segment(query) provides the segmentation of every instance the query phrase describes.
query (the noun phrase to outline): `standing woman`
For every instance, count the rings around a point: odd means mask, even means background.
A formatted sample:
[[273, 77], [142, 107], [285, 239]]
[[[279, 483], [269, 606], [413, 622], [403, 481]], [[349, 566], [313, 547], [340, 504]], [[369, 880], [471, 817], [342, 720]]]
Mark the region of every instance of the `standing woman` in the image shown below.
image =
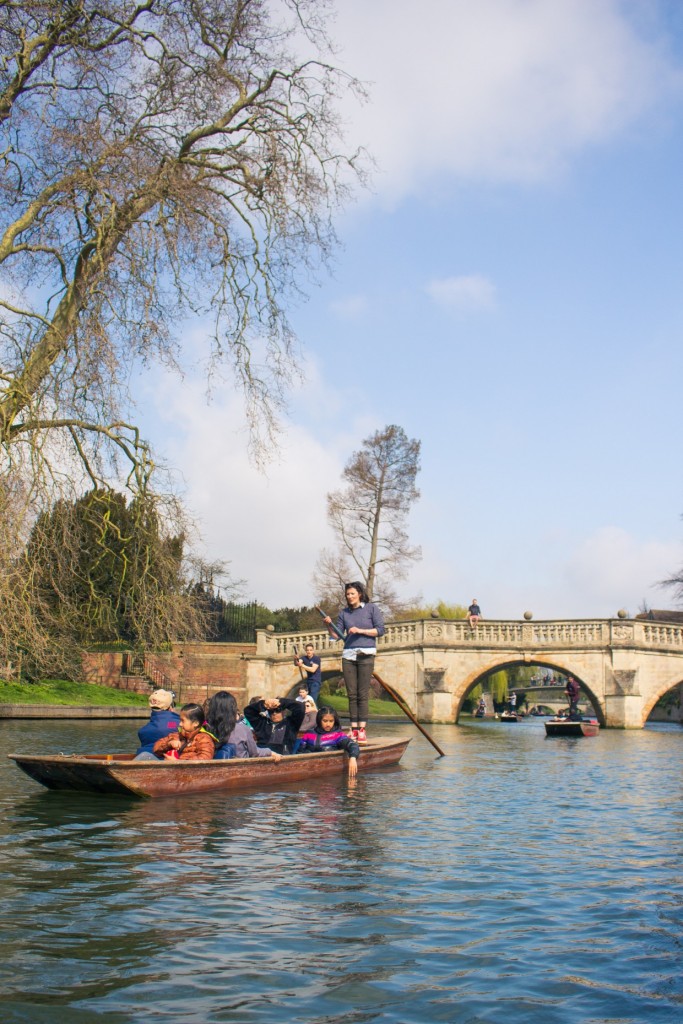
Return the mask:
[[[385, 630], [383, 617], [379, 607], [370, 601], [362, 583], [356, 581], [345, 585], [346, 606], [340, 613], [335, 627], [344, 639], [344, 648], [342, 654], [342, 670], [349, 701], [350, 725], [349, 735], [359, 743], [367, 742], [366, 729], [368, 714], [368, 700], [376, 650], [376, 639], [384, 634]], [[332, 637], [338, 639], [332, 627], [332, 619], [327, 615], [324, 620]]]

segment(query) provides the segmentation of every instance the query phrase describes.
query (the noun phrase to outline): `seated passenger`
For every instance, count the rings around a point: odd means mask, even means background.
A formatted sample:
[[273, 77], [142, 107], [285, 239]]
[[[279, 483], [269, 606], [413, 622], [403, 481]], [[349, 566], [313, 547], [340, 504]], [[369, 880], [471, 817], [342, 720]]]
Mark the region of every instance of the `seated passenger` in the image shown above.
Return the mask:
[[312, 696], [307, 695], [304, 701], [305, 714], [299, 730], [300, 733], [314, 731], [316, 726], [318, 708]]
[[244, 714], [253, 731], [257, 743], [261, 746], [268, 747], [280, 754], [290, 754], [295, 752], [297, 747], [297, 734], [305, 714], [304, 705], [299, 702], [285, 698], [273, 698], [259, 701], [254, 700], [244, 708]]
[[173, 709], [175, 694], [171, 691], [163, 689], [157, 689], [150, 694], [148, 703], [151, 710], [150, 719], [138, 731], [140, 746], [136, 752], [135, 757], [139, 759], [141, 754], [146, 753], [152, 755], [154, 744], [157, 740], [172, 733], [177, 733], [180, 717]]
[[232, 756], [240, 758], [257, 757], [269, 757], [278, 762], [282, 756], [274, 752], [268, 747], [261, 747], [257, 745], [252, 729], [240, 719], [236, 701], [233, 695], [227, 691], [217, 691], [206, 704], [206, 727], [216, 740], [217, 747], [214, 756], [215, 760]]
[[332, 707], [322, 706], [317, 713], [316, 726], [315, 731], [304, 733], [299, 736], [299, 753], [344, 749], [349, 756], [348, 773], [351, 778], [357, 774], [357, 761], [360, 751], [359, 744], [342, 730], [337, 713]]
[[154, 744], [153, 753], [157, 756], [162, 756], [166, 759], [193, 760], [213, 760], [215, 748], [215, 741], [208, 731], [204, 727], [204, 710], [199, 704], [189, 703], [183, 706], [180, 711], [180, 722], [178, 733], [161, 738]]

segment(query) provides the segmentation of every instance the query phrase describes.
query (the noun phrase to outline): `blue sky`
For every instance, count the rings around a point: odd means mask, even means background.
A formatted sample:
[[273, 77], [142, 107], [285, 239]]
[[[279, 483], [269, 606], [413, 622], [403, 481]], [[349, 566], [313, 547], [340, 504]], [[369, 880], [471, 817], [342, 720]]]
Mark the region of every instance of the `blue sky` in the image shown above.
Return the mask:
[[[422, 442], [421, 500], [410, 518], [410, 536], [424, 553], [401, 592], [466, 604], [476, 595], [487, 617], [518, 617], [529, 608], [537, 618], [610, 616], [621, 607], [668, 606], [672, 599], [653, 584], [683, 563], [683, 492], [680, 454], [683, 309], [683, 4], [650, 0], [423, 0], [418, 10], [407, 0], [344, 0], [333, 29], [340, 64], [369, 83], [369, 102], [361, 107], [348, 97], [343, 109], [350, 141], [365, 143], [377, 162], [371, 189], [340, 215], [337, 226], [342, 243], [333, 270], [290, 315], [300, 339], [305, 382], [292, 393], [281, 447], [264, 475], [248, 463], [240, 401], [227, 385], [206, 404], [204, 382], [191, 372], [183, 381], [157, 373], [139, 385], [147, 430], [181, 477], [187, 501], [198, 517], [207, 555], [230, 561], [235, 575], [247, 581], [245, 594], [272, 606], [306, 604], [313, 596], [311, 576], [320, 547], [329, 544], [324, 495], [338, 484], [342, 466], [367, 434], [395, 422]], [[187, 325], [183, 341], [188, 356], [202, 348], [201, 325]]]

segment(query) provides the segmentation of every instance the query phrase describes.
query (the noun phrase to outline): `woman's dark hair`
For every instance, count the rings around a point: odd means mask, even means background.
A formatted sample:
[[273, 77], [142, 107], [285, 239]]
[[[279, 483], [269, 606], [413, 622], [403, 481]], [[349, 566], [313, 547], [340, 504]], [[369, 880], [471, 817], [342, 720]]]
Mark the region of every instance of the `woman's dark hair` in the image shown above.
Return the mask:
[[195, 703], [187, 703], [181, 707], [180, 711], [193, 721], [195, 723], [199, 725], [203, 724], [205, 719], [204, 708]]
[[316, 731], [322, 731], [322, 717], [326, 715], [332, 715], [334, 718], [334, 730], [341, 730], [341, 724], [336, 710], [330, 706], [323, 706], [318, 710], [316, 718]]
[[238, 710], [235, 697], [227, 691], [219, 691], [212, 696], [208, 703], [206, 718], [208, 730], [217, 738], [219, 746], [226, 742], [234, 729], [238, 718]]
[[359, 581], [356, 581], [345, 584], [345, 595], [350, 588], [357, 590], [360, 595], [360, 599], [363, 604], [368, 603], [370, 599], [366, 591], [363, 583]]

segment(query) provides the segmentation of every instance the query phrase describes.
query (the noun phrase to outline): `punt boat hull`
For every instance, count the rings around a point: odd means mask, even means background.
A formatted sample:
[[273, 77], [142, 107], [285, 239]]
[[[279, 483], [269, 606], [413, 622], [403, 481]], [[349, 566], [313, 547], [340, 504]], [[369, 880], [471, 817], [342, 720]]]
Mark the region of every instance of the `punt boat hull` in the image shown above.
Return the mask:
[[565, 719], [560, 719], [554, 718], [545, 722], [545, 730], [547, 736], [559, 736], [590, 737], [598, 735], [600, 726], [597, 720], [593, 719], [585, 719], [578, 721], [572, 721]]
[[[347, 756], [344, 750], [286, 756], [277, 763], [268, 758], [238, 758], [208, 761], [135, 761], [133, 754], [55, 755], [8, 755], [24, 773], [48, 789], [124, 795], [148, 798], [204, 793], [209, 791], [267, 787], [325, 776], [343, 775], [347, 769]], [[358, 766], [361, 772], [398, 764], [410, 740], [377, 740], [362, 748]]]

